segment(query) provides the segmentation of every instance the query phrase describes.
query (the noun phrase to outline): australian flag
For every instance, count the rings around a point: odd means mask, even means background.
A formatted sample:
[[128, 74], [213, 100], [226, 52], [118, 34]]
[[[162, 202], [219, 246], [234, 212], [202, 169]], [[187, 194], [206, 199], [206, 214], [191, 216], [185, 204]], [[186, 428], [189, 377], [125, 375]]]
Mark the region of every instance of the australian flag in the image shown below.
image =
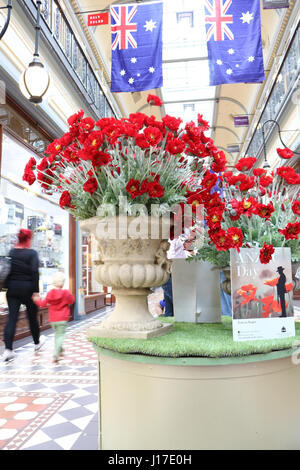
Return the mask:
[[216, 85], [230, 83], [260, 83], [264, 81], [265, 77], [262, 49], [260, 7], [260, 0], [204, 0], [205, 10], [206, 38], [208, 50], [208, 54], [210, 77], [210, 85]]
[[111, 22], [112, 48], [111, 83], [111, 92], [133, 92], [147, 90], [161, 87], [163, 83], [162, 70], [162, 29], [163, 7], [163, 3], [148, 3], [146, 4], [110, 6]]

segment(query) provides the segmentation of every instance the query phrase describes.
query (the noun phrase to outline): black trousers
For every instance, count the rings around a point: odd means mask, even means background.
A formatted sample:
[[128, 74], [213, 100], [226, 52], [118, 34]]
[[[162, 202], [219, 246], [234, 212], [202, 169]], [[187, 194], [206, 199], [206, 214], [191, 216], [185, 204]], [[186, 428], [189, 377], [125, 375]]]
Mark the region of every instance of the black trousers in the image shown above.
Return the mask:
[[285, 294], [283, 294], [279, 296], [281, 307], [282, 315], [280, 316], [285, 317], [287, 316], [286, 313], [285, 296]]
[[4, 336], [5, 348], [12, 350], [13, 348], [13, 342], [21, 304], [26, 305], [26, 311], [32, 337], [35, 344], [39, 344], [40, 330], [37, 313], [38, 313], [38, 309], [36, 305], [31, 298], [32, 293], [28, 294], [28, 292], [22, 292], [22, 290], [12, 290], [8, 289], [6, 296], [9, 310], [8, 320], [5, 327], [4, 332]]

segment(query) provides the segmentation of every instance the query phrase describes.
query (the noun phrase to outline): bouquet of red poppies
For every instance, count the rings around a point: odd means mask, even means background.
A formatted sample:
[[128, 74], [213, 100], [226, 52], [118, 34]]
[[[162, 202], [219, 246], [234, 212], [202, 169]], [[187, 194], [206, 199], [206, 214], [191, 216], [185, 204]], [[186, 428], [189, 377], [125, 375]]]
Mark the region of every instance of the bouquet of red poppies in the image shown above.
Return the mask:
[[[265, 169], [254, 167], [258, 160], [253, 157], [240, 158], [233, 171], [226, 171], [219, 175], [219, 187], [218, 192], [211, 190], [209, 195], [205, 192], [200, 193], [199, 197], [205, 206], [205, 218], [207, 234], [204, 245], [194, 258], [206, 260], [220, 266], [229, 265], [229, 248], [254, 247], [260, 247], [260, 263], [267, 264], [272, 258], [274, 247], [291, 247], [292, 261], [300, 261], [299, 237], [300, 231], [300, 202], [299, 198], [300, 176], [292, 167], [284, 165], [269, 172]], [[283, 159], [288, 160], [294, 156], [293, 152], [289, 149], [277, 149], [278, 155]]]
[[[199, 202], [197, 190], [202, 180], [204, 185], [210, 185], [213, 172], [224, 171], [226, 161], [224, 153], [216, 148], [211, 138], [204, 134], [210, 127], [200, 114], [197, 123], [189, 122], [183, 128], [181, 119], [167, 115], [160, 120], [142, 113], [130, 114], [128, 119], [102, 118], [95, 122], [91, 117], [84, 117], [84, 112], [80, 111], [68, 119], [69, 129], [63, 136], [53, 141], [46, 150], [46, 155], [38, 162], [33, 158], [27, 163], [23, 177], [30, 185], [37, 181], [47, 195], [58, 194], [60, 207], [69, 211], [79, 221], [99, 214], [99, 207], [103, 205], [111, 205], [116, 208], [117, 216], [121, 197], [129, 215], [134, 204], [141, 204], [150, 213], [151, 206], [155, 204], [159, 206], [161, 214], [178, 204], [190, 203], [195, 209]], [[161, 106], [161, 101], [156, 100], [149, 94], [149, 105]]]

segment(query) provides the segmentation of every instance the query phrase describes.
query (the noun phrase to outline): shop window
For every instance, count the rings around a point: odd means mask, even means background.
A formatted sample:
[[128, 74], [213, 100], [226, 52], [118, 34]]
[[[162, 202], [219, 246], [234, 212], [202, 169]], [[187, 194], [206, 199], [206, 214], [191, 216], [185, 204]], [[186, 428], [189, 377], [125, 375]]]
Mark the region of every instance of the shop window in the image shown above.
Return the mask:
[[190, 113], [195, 111], [195, 104], [193, 103], [183, 104], [183, 109], [185, 113]]
[[[38, 158], [33, 152], [15, 140], [8, 134], [4, 132], [2, 147], [0, 212], [0, 256], [6, 255], [16, 242], [16, 235], [21, 227], [33, 230], [33, 241], [32, 248], [38, 252], [40, 261], [40, 292], [45, 294], [51, 287], [52, 275], [59, 270], [63, 270], [66, 277], [66, 288], [68, 288], [69, 274], [68, 270], [69, 262], [69, 215], [51, 200], [46, 198], [36, 186], [30, 188], [22, 179], [22, 170], [31, 156]], [[0, 313], [5, 313], [7, 310], [5, 292], [0, 292]]]
[[51, 141], [47, 139], [40, 133], [35, 129], [24, 119], [10, 106], [8, 104], [0, 105], [0, 124], [10, 129], [23, 140], [30, 145], [39, 153], [43, 153]]
[[98, 244], [94, 236], [85, 232], [81, 232], [81, 249], [82, 257], [81, 282], [80, 288], [83, 289], [84, 296], [88, 296], [92, 294], [103, 292], [103, 286], [96, 281], [95, 275], [95, 271], [92, 267], [94, 262], [93, 255], [97, 257], [98, 248]]
[[176, 13], [177, 21], [178, 24], [183, 27], [185, 26], [189, 28], [192, 28], [194, 25], [194, 18], [193, 11], [190, 11], [186, 12], [178, 12]]

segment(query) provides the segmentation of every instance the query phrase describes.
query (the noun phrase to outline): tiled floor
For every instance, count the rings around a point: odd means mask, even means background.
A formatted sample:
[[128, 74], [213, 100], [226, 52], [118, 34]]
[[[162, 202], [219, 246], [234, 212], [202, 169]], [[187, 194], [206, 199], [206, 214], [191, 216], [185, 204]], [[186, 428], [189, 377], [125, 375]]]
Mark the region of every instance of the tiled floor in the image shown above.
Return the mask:
[[112, 308], [108, 308], [95, 315], [89, 316], [83, 321], [69, 323], [64, 345], [65, 352], [63, 357], [58, 364], [52, 363], [54, 337], [51, 330], [45, 331], [46, 343], [39, 352], [35, 352], [31, 337], [14, 344], [16, 355], [14, 360], [8, 363], [0, 362], [0, 450], [98, 450], [98, 393], [97, 362], [96, 353], [92, 345], [86, 340], [86, 329], [94, 323], [99, 323]]

